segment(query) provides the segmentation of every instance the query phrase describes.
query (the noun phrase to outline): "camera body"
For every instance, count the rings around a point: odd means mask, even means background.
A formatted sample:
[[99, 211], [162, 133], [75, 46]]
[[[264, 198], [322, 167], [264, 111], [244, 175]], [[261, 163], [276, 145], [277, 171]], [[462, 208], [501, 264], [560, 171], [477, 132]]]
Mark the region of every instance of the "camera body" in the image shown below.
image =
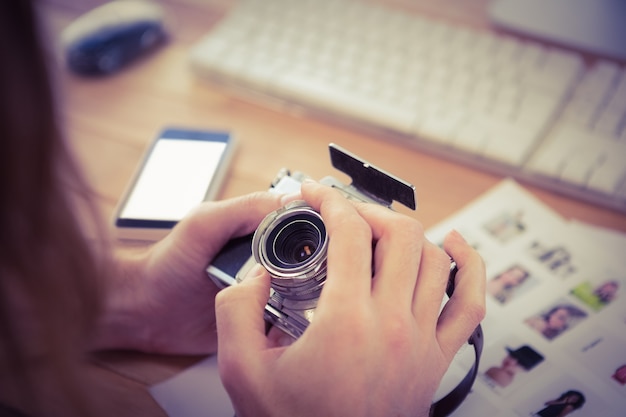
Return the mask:
[[[328, 238], [322, 217], [303, 201], [294, 201], [270, 214], [262, 221], [254, 234], [231, 240], [214, 259], [207, 269], [208, 276], [221, 288], [240, 282], [253, 265], [260, 262], [271, 274], [271, 290], [264, 314], [266, 321], [298, 339], [313, 319], [318, 300], [326, 277], [326, 257]], [[334, 144], [329, 144], [331, 165], [349, 176], [353, 181], [348, 185], [328, 175], [319, 182], [339, 190], [346, 198], [380, 205], [390, 208], [394, 200], [414, 210], [416, 206], [415, 190], [412, 185], [374, 166]], [[305, 174], [282, 169], [271, 184], [270, 191], [280, 193], [289, 193], [298, 191], [302, 182], [307, 178]]]
[[[261, 223], [254, 234], [231, 240], [214, 259], [207, 272], [212, 281], [222, 288], [241, 282], [250, 268], [257, 263], [261, 263], [271, 275], [271, 289], [264, 313], [265, 320], [297, 339], [313, 320], [318, 300], [326, 278], [326, 261], [328, 238], [323, 220], [320, 215], [303, 201], [295, 201], [269, 214]], [[330, 176], [319, 181], [338, 190], [347, 198], [380, 205], [390, 208], [394, 200], [414, 210], [416, 206], [414, 187], [333, 144], [329, 144], [332, 166], [352, 177], [352, 183], [345, 184]], [[483, 345], [482, 329], [479, 324], [468, 340], [468, 344], [473, 346], [474, 363], [465, 376], [452, 390], [433, 404], [431, 408], [431, 416], [436, 417], [448, 416], [461, 404], [470, 392], [478, 372]], [[307, 176], [299, 172], [291, 173], [283, 168], [272, 183], [270, 191], [281, 193], [297, 192]], [[446, 294], [451, 297], [455, 287], [456, 265], [452, 261]]]

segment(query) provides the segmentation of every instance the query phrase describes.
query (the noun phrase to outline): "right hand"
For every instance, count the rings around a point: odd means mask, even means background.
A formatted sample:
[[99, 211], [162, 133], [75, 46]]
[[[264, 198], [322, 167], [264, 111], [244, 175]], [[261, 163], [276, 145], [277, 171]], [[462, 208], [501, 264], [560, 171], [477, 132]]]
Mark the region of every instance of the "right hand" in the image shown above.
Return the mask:
[[[259, 265], [239, 284], [221, 291], [216, 298], [216, 313], [218, 332], [218, 358], [221, 377], [239, 417], [254, 416], [427, 416], [437, 387], [457, 351], [466, 341], [484, 316], [485, 270], [481, 257], [454, 231], [444, 242], [445, 252], [425, 239], [422, 226], [411, 218], [377, 205], [349, 202], [336, 191], [318, 184], [306, 182], [302, 187], [302, 197], [322, 215], [329, 235], [328, 274], [313, 321], [303, 335], [289, 346], [279, 346], [264, 333], [263, 310], [268, 298], [270, 282], [268, 273]], [[440, 313], [449, 272], [450, 255], [459, 267], [454, 294]]]

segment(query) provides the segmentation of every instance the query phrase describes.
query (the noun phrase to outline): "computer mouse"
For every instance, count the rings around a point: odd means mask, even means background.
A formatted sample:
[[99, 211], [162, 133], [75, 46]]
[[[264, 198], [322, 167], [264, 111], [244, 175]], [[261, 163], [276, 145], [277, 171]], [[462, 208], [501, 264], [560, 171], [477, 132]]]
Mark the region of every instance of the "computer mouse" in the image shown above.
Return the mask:
[[83, 75], [104, 75], [114, 73], [139, 57], [154, 49], [166, 40], [166, 32], [164, 18], [164, 13], [161, 6], [149, 1], [137, 0], [116, 0], [98, 7], [81, 16], [71, 23], [61, 34], [61, 42], [68, 68], [73, 72]]

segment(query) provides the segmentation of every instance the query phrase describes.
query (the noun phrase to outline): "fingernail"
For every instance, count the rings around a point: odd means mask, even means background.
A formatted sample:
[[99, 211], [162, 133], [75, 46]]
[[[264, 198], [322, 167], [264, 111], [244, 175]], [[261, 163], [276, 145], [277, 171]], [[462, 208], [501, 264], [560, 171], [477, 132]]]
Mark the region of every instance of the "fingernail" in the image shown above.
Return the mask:
[[257, 263], [249, 270], [245, 277], [246, 281], [248, 279], [254, 279], [263, 276], [266, 272], [264, 267], [260, 264]]
[[291, 345], [295, 340], [291, 336], [287, 335], [282, 335], [277, 341], [279, 345], [283, 347]]
[[457, 240], [464, 243], [467, 243], [466, 239], [455, 229], [454, 229], [450, 232], [450, 236], [451, 236]]

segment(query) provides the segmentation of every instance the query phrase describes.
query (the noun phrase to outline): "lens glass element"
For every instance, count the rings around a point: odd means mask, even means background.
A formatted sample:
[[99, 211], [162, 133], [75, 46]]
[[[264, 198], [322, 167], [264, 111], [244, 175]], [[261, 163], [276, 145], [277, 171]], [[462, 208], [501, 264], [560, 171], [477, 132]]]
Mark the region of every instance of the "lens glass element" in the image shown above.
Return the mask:
[[273, 228], [265, 242], [266, 247], [265, 252], [268, 256], [268, 260], [275, 266], [279, 268], [290, 268], [299, 266], [314, 257], [318, 249], [323, 243], [325, 239], [325, 229], [320, 217], [306, 213], [298, 213], [291, 217], [284, 219]]
[[266, 216], [255, 232], [252, 243], [252, 253], [255, 260], [266, 268], [272, 279], [272, 288], [283, 296], [295, 299], [311, 299], [320, 291], [326, 276], [326, 261], [328, 242], [327, 232], [321, 215], [303, 201], [298, 200], [290, 203]]

